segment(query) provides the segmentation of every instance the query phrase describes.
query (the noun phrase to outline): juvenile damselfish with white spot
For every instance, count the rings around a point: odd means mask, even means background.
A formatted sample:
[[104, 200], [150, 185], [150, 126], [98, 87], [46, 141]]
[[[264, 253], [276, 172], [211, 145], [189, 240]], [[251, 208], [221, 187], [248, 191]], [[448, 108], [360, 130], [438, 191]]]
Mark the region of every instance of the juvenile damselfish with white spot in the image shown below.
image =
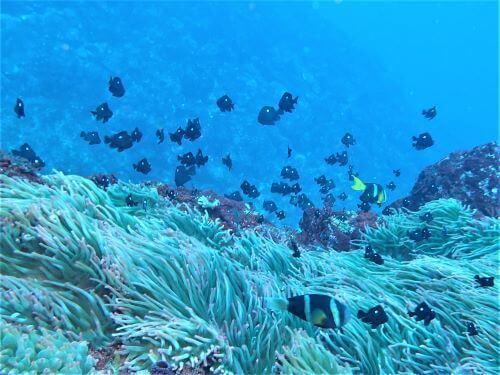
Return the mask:
[[280, 114], [273, 107], [269, 106], [264, 106], [260, 111], [258, 115], [258, 122], [263, 125], [275, 125], [275, 124], [280, 118]]
[[357, 314], [357, 317], [366, 323], [370, 324], [372, 329], [376, 328], [380, 325], [385, 323], [388, 321], [388, 317], [381, 305], [378, 305], [372, 308], [371, 308], [366, 312], [359, 310]]
[[92, 115], [94, 115], [94, 116], [97, 121], [101, 121], [101, 119], [103, 123], [105, 123], [112, 117], [113, 113], [106, 102], [104, 102], [97, 107], [95, 111], [91, 111]]
[[351, 316], [350, 309], [344, 304], [330, 296], [317, 294], [308, 294], [291, 297], [287, 299], [272, 298], [268, 300], [268, 307], [273, 310], [278, 311], [288, 311], [301, 319], [311, 323], [316, 326], [322, 328], [341, 328], [350, 320]]
[[109, 90], [112, 94], [113, 96], [117, 97], [121, 97], [124, 95], [125, 91], [122, 81], [119, 77], [110, 77], [108, 84], [109, 84]]
[[14, 109], [15, 112], [17, 117], [20, 118], [26, 117], [25, 116], [24, 102], [20, 99], [18, 98], [17, 97], [16, 102]]
[[216, 103], [221, 112], [231, 112], [234, 108], [234, 104], [231, 99], [228, 95], [224, 95], [218, 99]]

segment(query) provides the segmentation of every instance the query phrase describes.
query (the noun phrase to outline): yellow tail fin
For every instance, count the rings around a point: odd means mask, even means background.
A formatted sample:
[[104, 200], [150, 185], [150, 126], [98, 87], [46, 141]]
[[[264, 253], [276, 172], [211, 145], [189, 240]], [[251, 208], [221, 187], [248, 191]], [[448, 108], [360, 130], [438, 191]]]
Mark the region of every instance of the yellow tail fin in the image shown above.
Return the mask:
[[366, 189], [366, 185], [358, 178], [359, 177], [353, 176], [354, 182], [353, 186], [352, 184], [352, 189], [358, 191], [362, 191]]

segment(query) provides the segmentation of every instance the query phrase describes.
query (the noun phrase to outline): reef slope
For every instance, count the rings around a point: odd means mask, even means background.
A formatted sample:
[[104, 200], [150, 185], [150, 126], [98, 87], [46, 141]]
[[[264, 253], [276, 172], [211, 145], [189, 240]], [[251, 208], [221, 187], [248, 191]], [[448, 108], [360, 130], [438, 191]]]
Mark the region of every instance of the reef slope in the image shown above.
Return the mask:
[[[0, 372], [9, 374], [46, 371], [54, 373], [94, 373], [107, 370], [150, 370], [162, 360], [175, 372], [191, 369], [220, 373], [261, 374], [277, 371], [286, 374], [315, 373], [341, 374], [422, 373], [431, 371], [443, 373], [496, 373], [499, 364], [499, 324], [498, 287], [478, 288], [473, 275], [498, 276], [498, 248], [499, 220], [494, 218], [475, 219], [475, 211], [452, 199], [428, 202], [416, 213], [403, 211], [379, 220], [355, 241], [360, 248], [370, 244], [385, 257], [385, 264], [378, 265], [366, 260], [362, 250], [340, 252], [311, 247], [303, 250], [300, 258], [294, 258], [286, 243], [248, 228], [233, 234], [201, 207], [197, 210], [160, 196], [156, 188], [118, 182], [103, 190], [89, 179], [57, 173], [41, 177], [41, 184], [25, 178], [0, 175], [1, 212], [2, 222], [0, 265], [0, 310], [2, 337]], [[346, 302], [355, 313], [382, 303], [390, 321], [374, 330], [355, 317], [340, 331], [318, 329], [288, 313], [274, 313], [266, 308], [266, 297], [284, 297], [306, 293], [328, 294]], [[434, 214], [429, 242], [417, 243], [409, 239], [407, 231], [423, 226], [418, 217], [428, 210]], [[408, 311], [424, 300], [435, 309], [437, 317], [427, 326], [408, 315]], [[147, 208], [126, 206], [125, 199], [129, 193], [138, 202], [147, 201]], [[467, 334], [466, 322], [474, 322], [480, 333], [476, 336]]]

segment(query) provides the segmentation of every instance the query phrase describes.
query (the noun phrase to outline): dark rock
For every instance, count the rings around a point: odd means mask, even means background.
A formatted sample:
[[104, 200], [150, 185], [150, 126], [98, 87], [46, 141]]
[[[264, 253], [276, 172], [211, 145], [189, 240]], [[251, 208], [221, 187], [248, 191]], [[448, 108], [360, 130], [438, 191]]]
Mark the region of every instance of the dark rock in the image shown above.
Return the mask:
[[340, 251], [348, 251], [352, 249], [351, 241], [359, 238], [366, 225], [374, 227], [378, 216], [370, 212], [363, 212], [359, 213], [342, 211], [334, 211], [332, 206], [328, 205], [320, 209], [316, 208], [312, 208], [305, 210], [299, 224], [301, 231], [297, 236], [297, 240], [304, 245], [318, 245]]
[[483, 215], [497, 217], [499, 216], [499, 196], [498, 192], [499, 180], [499, 167], [500, 153], [497, 143], [493, 142], [476, 147], [469, 151], [461, 151], [452, 153], [442, 160], [424, 169], [420, 174], [409, 196], [392, 203], [389, 207], [398, 208], [405, 207], [411, 210], [416, 210], [424, 203], [441, 198], [454, 198], [476, 209]]
[[167, 362], [163, 361], [159, 361], [155, 363], [152, 366], [150, 371], [151, 375], [175, 375], [175, 373], [170, 367]]
[[[218, 194], [210, 190], [204, 190], [200, 191], [181, 187], [171, 187], [166, 184], [158, 184], [157, 187], [158, 194], [177, 203], [183, 203], [192, 208], [195, 208], [200, 211], [206, 211], [211, 219], [219, 219], [223, 228], [232, 230], [233, 233], [237, 233], [239, 229], [248, 228], [254, 228], [262, 224], [273, 225], [268, 222], [259, 214], [254, 209], [252, 203], [246, 203], [242, 201], [237, 201]], [[198, 203], [198, 198], [202, 196], [208, 197], [210, 201], [219, 200], [220, 204], [216, 207], [204, 209]], [[247, 208], [247, 204], [250, 209]]]
[[40, 169], [36, 167], [33, 163], [26, 159], [18, 156], [13, 155], [0, 150], [0, 173], [12, 177], [16, 176], [17, 177], [23, 178], [35, 183], [44, 184], [44, 181], [40, 177], [38, 173]]

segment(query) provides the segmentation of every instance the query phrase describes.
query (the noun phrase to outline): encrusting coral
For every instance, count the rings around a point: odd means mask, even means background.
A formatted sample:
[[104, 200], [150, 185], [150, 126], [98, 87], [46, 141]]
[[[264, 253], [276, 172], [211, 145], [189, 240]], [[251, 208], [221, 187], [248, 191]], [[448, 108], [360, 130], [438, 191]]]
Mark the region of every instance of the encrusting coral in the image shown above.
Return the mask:
[[[401, 211], [383, 218], [376, 228], [368, 228], [356, 244], [360, 250], [339, 252], [313, 248], [295, 259], [286, 243], [279, 243], [249, 230], [233, 236], [207, 215], [159, 196], [154, 188], [118, 182], [104, 191], [85, 178], [56, 174], [43, 177], [43, 185], [2, 175], [0, 181], [2, 229], [0, 263], [2, 332], [12, 331], [64, 340], [58, 349], [78, 353], [81, 373], [93, 372], [83, 345], [96, 349], [120, 344], [121, 367], [133, 370], [147, 370], [160, 360], [175, 368], [206, 367], [217, 373], [260, 374], [278, 371], [288, 374], [313, 373], [381, 373], [464, 372], [495, 373], [499, 365], [499, 325], [498, 287], [478, 288], [474, 281], [474, 274], [498, 276], [498, 219], [477, 220], [473, 211], [452, 200], [430, 201], [417, 212]], [[376, 330], [354, 317], [342, 330], [322, 330], [287, 313], [275, 313], [266, 308], [265, 299], [310, 293], [327, 294], [347, 303], [354, 313], [382, 304], [390, 320]], [[417, 244], [409, 239], [407, 231], [424, 225], [419, 218], [424, 212], [432, 212], [434, 219], [428, 225], [432, 237]], [[437, 317], [427, 326], [408, 315], [408, 311], [424, 300], [436, 311]], [[22, 359], [1, 347], [3, 372], [12, 373]], [[369, 244], [385, 257], [384, 265], [377, 265], [365, 259], [363, 247]], [[127, 207], [125, 200], [129, 193], [137, 201], [147, 200], [147, 206]], [[38, 360], [31, 363], [31, 371], [56, 371]], [[466, 325], [469, 321], [474, 322], [480, 333], [476, 336], [468, 335]]]

